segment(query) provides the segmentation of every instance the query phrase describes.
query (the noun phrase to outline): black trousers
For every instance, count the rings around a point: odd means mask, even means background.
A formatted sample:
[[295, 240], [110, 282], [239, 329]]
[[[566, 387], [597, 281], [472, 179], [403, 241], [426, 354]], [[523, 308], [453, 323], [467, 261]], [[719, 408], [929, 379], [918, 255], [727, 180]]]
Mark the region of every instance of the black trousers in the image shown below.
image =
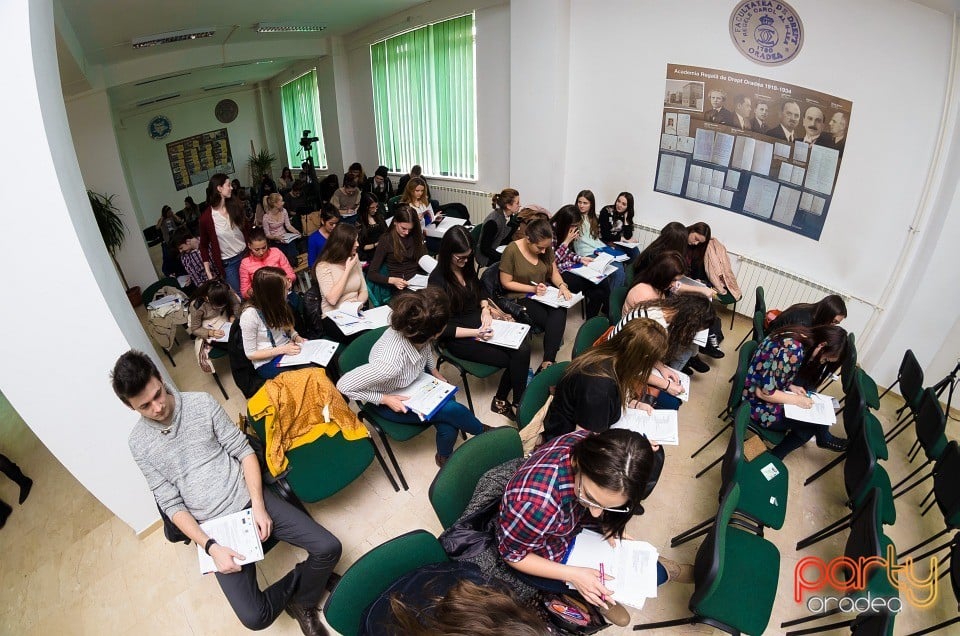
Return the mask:
[[610, 275], [598, 284], [587, 280], [568, 271], [561, 274], [562, 278], [567, 284], [572, 293], [583, 293], [587, 319], [605, 312], [609, 301], [611, 281]]
[[307, 551], [308, 557], [283, 577], [262, 591], [258, 588], [256, 564], [243, 565], [240, 572], [228, 574], [215, 573], [216, 578], [235, 613], [245, 627], [252, 630], [261, 630], [272, 624], [288, 603], [311, 608], [317, 607], [329, 577], [340, 558], [342, 550], [340, 541], [303, 511], [281, 499], [271, 491], [265, 488], [263, 494], [266, 509], [273, 522], [272, 536]]
[[561, 345], [566, 324], [567, 310], [563, 308], [553, 308], [530, 298], [523, 298], [517, 301], [526, 308], [534, 324], [544, 330], [544, 362], [555, 362], [557, 354]]
[[503, 369], [495, 397], [501, 400], [506, 400], [512, 389], [513, 395], [513, 403], [518, 404], [526, 387], [526, 377], [530, 362], [531, 350], [529, 338], [525, 339], [519, 348], [515, 350], [468, 338], [456, 338], [445, 341], [444, 345], [450, 353], [462, 359], [501, 368]]

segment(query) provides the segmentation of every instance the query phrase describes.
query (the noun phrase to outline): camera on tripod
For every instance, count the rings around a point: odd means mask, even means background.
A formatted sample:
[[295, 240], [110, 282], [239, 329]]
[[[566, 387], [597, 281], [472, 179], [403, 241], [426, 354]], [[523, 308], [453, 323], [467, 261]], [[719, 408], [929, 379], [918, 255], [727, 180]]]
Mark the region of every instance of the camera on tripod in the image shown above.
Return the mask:
[[311, 130], [304, 130], [302, 136], [299, 143], [302, 148], [309, 153], [311, 149], [312, 144], [319, 141], [319, 137], [310, 137]]

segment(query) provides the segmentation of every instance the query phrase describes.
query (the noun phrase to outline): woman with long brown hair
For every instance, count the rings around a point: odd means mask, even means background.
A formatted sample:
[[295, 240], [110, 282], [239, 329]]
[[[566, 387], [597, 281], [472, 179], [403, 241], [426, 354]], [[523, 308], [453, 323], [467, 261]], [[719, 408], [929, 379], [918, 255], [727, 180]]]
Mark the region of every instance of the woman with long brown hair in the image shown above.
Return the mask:
[[[368, 278], [375, 283], [391, 287], [393, 291], [402, 291], [406, 289], [410, 278], [419, 272], [419, 260], [426, 252], [421, 225], [414, 209], [408, 205], [402, 204], [396, 208], [389, 230], [379, 241], [368, 269]], [[380, 271], [386, 264], [386, 274]]]
[[413, 177], [407, 181], [403, 193], [402, 193], [400, 202], [409, 206], [415, 211], [422, 227], [425, 227], [437, 219], [439, 215], [437, 211], [433, 209], [432, 203], [428, 195], [426, 182], [421, 177]]
[[368, 301], [368, 291], [358, 255], [358, 226], [344, 223], [337, 226], [330, 236], [315, 268], [315, 276], [321, 292], [321, 308], [324, 333], [337, 342], [346, 342], [352, 339], [344, 335], [334, 321], [327, 317], [328, 313], [335, 310], [346, 302], [360, 302], [362, 307]]
[[240, 280], [239, 269], [246, 250], [246, 234], [249, 228], [239, 201], [233, 196], [233, 186], [226, 174], [218, 173], [210, 178], [206, 192], [207, 206], [201, 214], [199, 223], [200, 229], [200, 249], [206, 271], [209, 278], [219, 277], [224, 279], [236, 293], [240, 294]]
[[304, 339], [295, 331], [293, 311], [287, 301], [291, 283], [282, 269], [268, 266], [258, 269], [252, 278], [252, 293], [241, 314], [239, 321], [245, 355], [253, 364], [258, 374], [265, 379], [273, 378], [281, 372], [312, 365], [277, 367], [284, 355], [297, 355], [300, 351], [300, 345]]

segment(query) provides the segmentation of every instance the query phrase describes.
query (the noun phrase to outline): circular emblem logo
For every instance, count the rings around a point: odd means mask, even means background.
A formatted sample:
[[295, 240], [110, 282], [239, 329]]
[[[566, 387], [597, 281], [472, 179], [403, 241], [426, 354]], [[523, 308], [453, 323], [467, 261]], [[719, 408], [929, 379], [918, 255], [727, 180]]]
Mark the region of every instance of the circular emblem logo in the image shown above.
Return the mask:
[[156, 139], [162, 139], [168, 136], [172, 130], [172, 126], [170, 120], [166, 116], [158, 115], [150, 120], [148, 124], [148, 132], [151, 138]]
[[801, 49], [803, 41], [803, 25], [796, 11], [788, 3], [771, 0], [744, 0], [738, 3], [731, 14], [729, 26], [731, 37], [735, 45], [743, 55], [755, 62], [766, 65], [777, 65], [786, 63], [795, 57]]

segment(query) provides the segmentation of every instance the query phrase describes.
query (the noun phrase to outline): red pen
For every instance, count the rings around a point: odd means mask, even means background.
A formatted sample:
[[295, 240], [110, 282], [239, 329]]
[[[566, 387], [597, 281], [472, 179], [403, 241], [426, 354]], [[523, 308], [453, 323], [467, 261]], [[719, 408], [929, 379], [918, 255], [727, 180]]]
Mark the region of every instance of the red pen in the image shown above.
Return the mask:
[[[601, 582], [601, 584], [605, 586], [605, 571], [603, 562], [600, 562], [599, 567]], [[605, 595], [601, 593], [601, 601], [606, 603]]]

